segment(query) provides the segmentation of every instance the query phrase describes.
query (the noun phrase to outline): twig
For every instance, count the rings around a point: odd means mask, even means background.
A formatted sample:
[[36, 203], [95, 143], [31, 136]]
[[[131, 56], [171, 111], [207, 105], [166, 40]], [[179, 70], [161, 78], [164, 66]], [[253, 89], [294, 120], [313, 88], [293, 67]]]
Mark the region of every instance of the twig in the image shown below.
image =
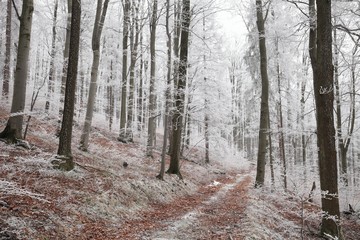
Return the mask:
[[18, 10], [14, 1], [15, 0], [12, 0], [13, 6], [14, 8], [19, 21], [21, 20], [21, 18], [19, 14]]

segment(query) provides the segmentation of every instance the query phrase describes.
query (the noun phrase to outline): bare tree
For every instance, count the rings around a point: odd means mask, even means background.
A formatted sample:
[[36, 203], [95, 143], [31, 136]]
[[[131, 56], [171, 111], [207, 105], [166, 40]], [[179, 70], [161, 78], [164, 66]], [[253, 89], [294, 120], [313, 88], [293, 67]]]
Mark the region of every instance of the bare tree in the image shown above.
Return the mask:
[[48, 111], [50, 107], [50, 101], [51, 97], [54, 92], [54, 84], [55, 72], [55, 68], [54, 61], [55, 63], [56, 45], [56, 40], [57, 32], [56, 30], [57, 20], [58, 0], [55, 0], [55, 3], [53, 17], [52, 36], [51, 50], [50, 57], [49, 77], [48, 80], [48, 88], [46, 101], [45, 106], [45, 111]]
[[268, 125], [269, 113], [268, 99], [269, 97], [269, 83], [267, 69], [267, 58], [265, 34], [265, 29], [264, 25], [265, 21], [263, 14], [263, 6], [261, 0], [256, 0], [257, 24], [259, 36], [260, 62], [261, 82], [262, 82], [261, 101], [260, 119], [259, 138], [258, 150], [257, 163], [257, 171], [255, 183], [255, 187], [260, 187], [264, 184], [265, 176], [265, 160], [267, 149], [267, 134], [269, 123]]
[[22, 11], [20, 19], [19, 42], [18, 47], [16, 68], [14, 82], [14, 92], [12, 102], [11, 111], [11, 115], [7, 122], [5, 129], [0, 133], [0, 138], [7, 139], [8, 142], [13, 143], [23, 138], [22, 134], [23, 124], [24, 110], [25, 104], [27, 79], [28, 73], [28, 62], [30, 50], [30, 45], [32, 22], [32, 17], [34, 9], [33, 0], [23, 0]]
[[120, 131], [119, 135], [118, 140], [125, 143], [132, 140], [131, 134], [129, 135], [126, 128], [127, 114], [126, 115], [127, 105], [127, 89], [128, 69], [127, 65], [128, 57], [128, 40], [129, 36], [130, 18], [130, 10], [131, 12], [130, 0], [125, 0], [123, 4], [124, 12], [123, 33], [123, 37], [122, 46], [123, 50], [122, 73], [121, 96], [121, 102]]
[[[314, 90], [316, 109], [317, 137], [319, 164], [321, 195], [321, 200], [323, 213], [321, 228], [321, 234], [326, 235], [342, 239], [341, 229], [339, 225], [340, 213], [339, 207], [338, 184], [337, 161], [335, 142], [334, 113], [333, 109], [334, 95], [334, 76], [332, 60], [332, 34], [331, 11], [331, 1], [316, 0], [317, 12], [315, 8], [314, 0], [310, 0], [309, 4], [311, 27], [311, 33], [316, 35], [310, 35], [310, 44], [309, 48], [311, 57], [314, 75]], [[314, 28], [315, 18], [315, 13], [317, 13], [316, 25], [316, 29]]]
[[183, 126], [183, 119], [184, 109], [185, 93], [187, 73], [188, 57], [189, 31], [190, 22], [191, 18], [190, 9], [190, 0], [183, 0], [182, 3], [181, 29], [180, 52], [180, 56], [179, 67], [178, 71], [179, 75], [178, 81], [175, 87], [176, 88], [175, 99], [175, 108], [173, 118], [173, 129], [171, 145], [172, 143], [172, 149], [169, 169], [167, 171], [168, 173], [173, 174], [177, 174], [181, 179], [182, 177], [180, 171], [180, 158], [181, 138]]
[[149, 104], [148, 109], [149, 113], [148, 128], [148, 133], [147, 146], [146, 155], [153, 157], [153, 149], [155, 144], [156, 132], [156, 101], [155, 84], [156, 62], [155, 48], [156, 38], [157, 15], [157, 0], [153, 0], [153, 9], [151, 18], [150, 29], [150, 57], [151, 61], [150, 66], [150, 79], [149, 100]]
[[172, 36], [170, 30], [169, 24], [170, 12], [170, 0], [166, 0], [166, 23], [167, 47], [167, 78], [165, 96], [166, 100], [165, 106], [164, 129], [163, 142], [161, 160], [161, 166], [159, 175], [156, 177], [162, 180], [163, 180], [164, 175], [165, 171], [165, 162], [167, 143], [169, 123], [168, 119], [169, 117], [169, 113], [171, 97], [171, 93], [170, 89], [171, 85], [171, 75], [172, 67], [171, 69], [172, 55], [172, 43], [171, 45], [172, 40]]
[[61, 81], [60, 98], [59, 119], [59, 129], [58, 129], [56, 134], [58, 135], [60, 130], [61, 122], [60, 118], [61, 120], [63, 113], [63, 109], [65, 93], [65, 89], [67, 77], [67, 71], [69, 55], [70, 40], [70, 36], [72, 12], [72, 1], [74, 0], [67, 0], [67, 6], [68, 12], [66, 29], [65, 44], [63, 54], [63, 59], [62, 76]]
[[13, 0], [7, 0], [7, 7], [6, 28], [6, 32], [5, 36], [6, 40], [5, 45], [5, 59], [3, 71], [3, 84], [2, 95], [6, 98], [8, 98], [9, 91], [10, 71], [11, 50], [11, 38], [12, 30], [11, 32], [12, 12], [12, 6], [11, 1]]
[[92, 38], [92, 42], [93, 60], [91, 73], [90, 86], [89, 90], [87, 108], [85, 120], [81, 137], [80, 142], [80, 150], [87, 151], [89, 143], [89, 135], [91, 130], [91, 126], [97, 89], [97, 84], [98, 72], [100, 60], [100, 41], [103, 28], [107, 11], [109, 0], [105, 0], [103, 5], [103, 0], [97, 0], [97, 7], [94, 26]]
[[128, 106], [128, 110], [127, 127], [131, 132], [134, 119], [133, 113], [134, 107], [134, 100], [135, 78], [135, 70], [138, 54], [139, 42], [140, 32], [141, 30], [139, 24], [139, 12], [140, 0], [137, 0], [138, 2], [133, 1], [133, 3], [131, 7], [131, 17], [132, 21], [130, 33], [130, 49], [131, 53], [130, 58], [130, 68], [129, 91]]
[[75, 93], [77, 76], [79, 55], [80, 32], [81, 14], [81, 0], [74, 0], [72, 6], [71, 29], [71, 34], [69, 50], [69, 58], [67, 70], [67, 75], [65, 93], [64, 106], [64, 110], [60, 133], [59, 137], [58, 156], [57, 155], [58, 160], [53, 161], [54, 167], [62, 170], [69, 171], [73, 169], [75, 164], [73, 158], [71, 149], [72, 135], [73, 119], [74, 113]]

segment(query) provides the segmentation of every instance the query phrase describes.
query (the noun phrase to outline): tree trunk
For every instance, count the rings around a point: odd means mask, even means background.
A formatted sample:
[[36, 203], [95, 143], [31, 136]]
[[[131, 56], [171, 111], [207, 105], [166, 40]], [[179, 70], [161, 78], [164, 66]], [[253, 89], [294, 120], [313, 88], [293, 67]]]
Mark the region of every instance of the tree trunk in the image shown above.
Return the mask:
[[[207, 64], [205, 52], [203, 56], [204, 66], [204, 82], [205, 92], [204, 97], [205, 95], [204, 104], [204, 112], [205, 110], [204, 119], [204, 130], [205, 150], [205, 163], [210, 163], [209, 154], [209, 146], [210, 148], [209, 139], [209, 112], [209, 103], [207, 91], [207, 78], [206, 76], [207, 72], [206, 70]], [[203, 16], [203, 40], [205, 43], [206, 39], [206, 18], [207, 17]], [[235, 75], [232, 76], [235, 78]]]
[[[60, 98], [59, 119], [59, 128], [61, 124], [61, 120], [63, 113], [63, 109], [65, 93], [65, 90], [67, 78], [67, 71], [69, 55], [70, 39], [71, 22], [72, 12], [72, 0], [67, 0], [68, 10], [67, 23], [66, 30], [65, 43], [63, 55], [63, 61], [62, 76], [60, 94]], [[58, 129], [58, 133], [56, 134], [59, 134], [60, 129]]]
[[134, 3], [132, 7], [132, 20], [133, 22], [131, 27], [130, 42], [131, 55], [130, 60], [130, 76], [129, 91], [128, 108], [128, 112], [127, 127], [131, 132], [132, 130], [134, 119], [133, 115], [134, 105], [134, 97], [135, 75], [135, 69], [138, 53], [139, 37], [140, 33], [139, 24], [139, 10], [140, 0], [138, 0], [137, 4]]
[[123, 53], [122, 70], [121, 101], [120, 131], [119, 135], [118, 140], [125, 143], [132, 140], [133, 139], [128, 139], [127, 131], [126, 127], [127, 113], [126, 115], [127, 101], [127, 72], [128, 44], [129, 33], [130, 17], [130, 0], [125, 0], [124, 6], [123, 33], [123, 39], [122, 43]]
[[210, 163], [209, 154], [210, 141], [209, 134], [209, 115], [207, 111], [208, 111], [208, 101], [209, 100], [205, 99], [205, 111], [204, 122], [205, 126], [204, 130], [205, 146], [205, 163]]
[[144, 65], [142, 44], [143, 42], [143, 34], [141, 30], [140, 35], [140, 60], [139, 79], [140, 79], [138, 87], [138, 99], [137, 103], [138, 107], [138, 129], [140, 132], [143, 128], [144, 124], [144, 110], [143, 83], [143, 71]]
[[283, 126], [284, 128], [282, 106], [281, 79], [280, 65], [279, 60], [280, 62], [279, 55], [278, 38], [276, 38], [276, 53], [277, 57], [276, 62], [276, 66], [278, 85], [278, 91], [279, 97], [277, 105], [278, 109], [278, 124], [279, 136], [278, 134], [279, 140], [279, 144], [280, 160], [282, 163], [282, 175], [284, 187], [285, 192], [287, 189], [287, 164], [285, 154], [284, 131]]
[[[179, 73], [179, 45], [180, 41], [181, 25], [181, 1], [179, 0], [175, 0], [174, 3], [174, 23], [173, 50], [174, 54], [173, 67], [173, 83], [175, 87], [178, 83]], [[176, 119], [174, 119], [174, 110], [170, 110], [170, 117], [169, 121], [170, 127], [170, 131], [168, 135], [170, 144], [169, 145], [169, 154], [171, 154], [173, 150], [172, 148], [174, 144], [172, 143], [173, 137], [173, 127], [176, 123]], [[175, 99], [175, 96], [171, 97]], [[172, 107], [173, 109], [174, 107], [174, 103]]]
[[79, 54], [80, 32], [81, 10], [81, 0], [75, 0], [72, 5], [71, 32], [71, 36], [69, 50], [69, 58], [67, 70], [67, 75], [65, 93], [64, 106], [64, 110], [61, 128], [59, 136], [59, 145], [57, 154], [58, 154], [59, 161], [53, 161], [54, 167], [62, 170], [69, 171], [73, 169], [75, 164], [74, 163], [71, 148], [72, 133], [74, 110], [75, 93], [77, 76]]
[[156, 130], [156, 102], [155, 83], [156, 61], [155, 48], [156, 36], [157, 14], [157, 0], [154, 0], [153, 5], [153, 11], [151, 19], [150, 30], [150, 56], [151, 60], [150, 69], [150, 79], [149, 100], [149, 104], [148, 109], [149, 113], [148, 126], [148, 133], [147, 146], [146, 155], [152, 157], [153, 157], [153, 149], [155, 144]]
[[114, 96], [113, 77], [113, 62], [111, 59], [110, 66], [110, 75], [108, 79], [107, 86], [107, 92], [108, 108], [107, 115], [108, 113], [109, 123], [109, 129], [111, 132], [112, 128], [114, 112]]
[[306, 160], [306, 143], [305, 126], [305, 96], [306, 84], [307, 70], [306, 58], [307, 57], [303, 56], [303, 63], [304, 67], [306, 70], [304, 70], [304, 78], [302, 82], [301, 83], [301, 94], [300, 107], [301, 135], [301, 139], [302, 157], [302, 161], [304, 172], [304, 179], [306, 183], [307, 177], [307, 172], [306, 165], [307, 167]]
[[14, 90], [11, 109], [11, 115], [4, 130], [0, 134], [0, 138], [6, 139], [8, 142], [13, 143], [19, 139], [23, 139], [22, 133], [24, 112], [26, 93], [26, 87], [28, 72], [28, 62], [30, 50], [30, 45], [32, 22], [32, 17], [34, 9], [33, 0], [24, 0], [23, 2], [21, 18], [20, 19], [19, 42], [18, 47], [16, 68], [14, 82]]
[[265, 31], [262, 4], [262, 0], [256, 0], [257, 24], [259, 35], [260, 62], [260, 68], [262, 84], [261, 104], [260, 117], [259, 141], [258, 145], [257, 168], [257, 172], [256, 176], [255, 187], [260, 187], [264, 184], [265, 176], [265, 158], [267, 150], [267, 142], [268, 120], [269, 111], [268, 104], [268, 99], [269, 83], [267, 69], [267, 57], [266, 48]]
[[57, 20], [58, 0], [55, 0], [55, 3], [53, 16], [52, 35], [51, 51], [50, 56], [50, 63], [49, 70], [47, 96], [45, 106], [45, 110], [47, 113], [50, 108], [50, 100], [54, 93], [54, 84], [55, 72], [55, 68], [54, 61], [55, 63], [56, 45], [56, 38], [57, 32], [56, 30]]
[[268, 123], [269, 124], [268, 126], [269, 132], [268, 130], [269, 147], [269, 153], [270, 167], [270, 171], [271, 183], [273, 187], [275, 186], [275, 182], [274, 165], [274, 158], [273, 154], [272, 139], [272, 133], [270, 123], [270, 116], [269, 114]]
[[80, 141], [80, 145], [79, 148], [84, 151], [87, 151], [89, 143], [89, 136], [91, 129], [92, 120], [93, 116], [94, 106], [97, 90], [97, 83], [98, 73], [100, 58], [100, 42], [102, 31], [104, 24], [107, 10], [108, 6], [109, 0], [105, 0], [102, 7], [102, 0], [97, 0], [97, 7], [92, 39], [93, 61], [92, 65], [90, 85], [89, 91], [87, 108], [85, 120], [83, 129]]
[[7, 99], [8, 99], [9, 89], [10, 75], [10, 71], [11, 51], [11, 38], [12, 32], [11, 28], [12, 16], [12, 7], [11, 0], [7, 0], [7, 7], [6, 28], [6, 32], [5, 55], [5, 59], [3, 71], [3, 82], [2, 95]]
[[337, 175], [337, 158], [335, 144], [335, 135], [333, 109], [334, 94], [333, 87], [334, 80], [333, 80], [332, 49], [332, 35], [331, 12], [331, 1], [317, 0], [317, 31], [316, 68], [314, 82], [314, 88], [316, 108], [317, 134], [320, 180], [320, 185], [322, 193], [322, 198], [321, 198], [323, 214], [321, 229], [321, 234], [335, 237], [342, 238], [339, 223], [340, 216]]
[[160, 172], [157, 178], [163, 180], [164, 175], [165, 171], [165, 161], [167, 144], [168, 126], [169, 128], [168, 119], [169, 111], [170, 107], [171, 95], [170, 86], [171, 88], [171, 74], [172, 68], [171, 70], [172, 55], [171, 57], [172, 51], [172, 46], [171, 44], [172, 38], [169, 26], [170, 10], [170, 0], [166, 0], [166, 24], [167, 46], [167, 79], [165, 97], [166, 98], [165, 109], [164, 125], [163, 142], [161, 160], [161, 165]]
[[173, 129], [172, 140], [171, 144], [173, 145], [171, 155], [169, 170], [168, 168], [167, 172], [171, 174], [177, 174], [181, 179], [180, 166], [180, 159], [181, 137], [183, 125], [184, 104], [185, 98], [186, 79], [187, 75], [188, 53], [188, 47], [190, 19], [190, 0], [183, 0], [182, 18], [181, 25], [182, 23], [181, 34], [180, 50], [179, 73], [179, 77], [178, 82], [176, 86], [175, 101], [175, 110], [173, 118]]

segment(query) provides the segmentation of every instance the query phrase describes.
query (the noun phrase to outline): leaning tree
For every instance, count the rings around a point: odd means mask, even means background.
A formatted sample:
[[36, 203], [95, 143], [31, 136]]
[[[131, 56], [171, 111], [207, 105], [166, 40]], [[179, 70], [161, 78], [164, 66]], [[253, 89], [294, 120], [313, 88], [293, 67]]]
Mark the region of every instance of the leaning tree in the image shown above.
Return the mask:
[[22, 132], [26, 93], [27, 78], [28, 72], [28, 64], [30, 49], [31, 32], [32, 24], [32, 18], [34, 7], [33, 0], [23, 0], [22, 11], [20, 18], [19, 38], [16, 67], [14, 82], [14, 91], [12, 100], [11, 113], [6, 126], [4, 130], [0, 134], [0, 138], [5, 139], [10, 143], [14, 143], [23, 138]]

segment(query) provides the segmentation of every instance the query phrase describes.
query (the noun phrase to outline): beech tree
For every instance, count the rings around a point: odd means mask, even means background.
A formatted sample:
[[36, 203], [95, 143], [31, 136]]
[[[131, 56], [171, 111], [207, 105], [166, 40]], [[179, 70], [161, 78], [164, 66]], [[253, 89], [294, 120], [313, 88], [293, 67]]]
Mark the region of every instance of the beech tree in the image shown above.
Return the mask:
[[123, 32], [122, 47], [123, 51], [122, 66], [122, 71], [121, 94], [121, 102], [120, 131], [118, 139], [120, 141], [126, 143], [131, 140], [132, 142], [131, 133], [128, 133], [127, 126], [126, 127], [127, 119], [127, 101], [128, 69], [127, 65], [128, 57], [128, 41], [129, 37], [130, 19], [130, 15], [131, 7], [130, 0], [125, 0], [123, 3], [123, 10], [124, 14], [123, 19]]
[[261, 84], [262, 82], [261, 99], [260, 121], [259, 136], [258, 152], [257, 161], [257, 172], [256, 176], [255, 187], [260, 187], [264, 184], [265, 176], [265, 160], [267, 149], [267, 144], [269, 111], [268, 101], [269, 95], [269, 83], [267, 69], [267, 63], [266, 42], [265, 38], [266, 34], [264, 24], [265, 26], [265, 20], [263, 14], [263, 6], [261, 0], [256, 0], [257, 24], [259, 36], [260, 62]]
[[127, 121], [127, 127], [131, 132], [133, 127], [134, 117], [135, 95], [135, 69], [138, 56], [138, 52], [139, 44], [140, 33], [142, 26], [139, 25], [140, 20], [139, 15], [140, 0], [136, 1], [134, 0], [131, 7], [131, 17], [132, 21], [130, 33], [130, 49], [131, 53], [130, 58], [129, 90]]
[[153, 0], [153, 8], [151, 17], [150, 30], [150, 60], [151, 58], [150, 65], [150, 78], [149, 99], [149, 103], [148, 108], [149, 114], [148, 127], [147, 148], [146, 152], [147, 156], [153, 157], [153, 149], [155, 144], [156, 132], [156, 98], [155, 87], [156, 61], [155, 48], [156, 38], [157, 16], [157, 0]]
[[12, 32], [11, 28], [12, 16], [12, 0], [7, 0], [7, 11], [6, 20], [5, 49], [5, 58], [3, 70], [3, 84], [2, 95], [6, 98], [8, 98], [9, 91], [10, 71], [11, 51], [11, 39]]
[[45, 105], [45, 111], [48, 111], [50, 107], [50, 100], [54, 93], [54, 88], [55, 68], [55, 63], [56, 45], [56, 41], [57, 33], [56, 29], [57, 23], [58, 0], [55, 0], [55, 3], [53, 15], [52, 35], [51, 49], [50, 58], [49, 74], [48, 81], [48, 88], [47, 97]]
[[[67, 76], [67, 71], [69, 55], [70, 39], [71, 22], [72, 12], [72, 1], [74, 0], [67, 0], [67, 22], [66, 27], [65, 44], [63, 52], [63, 58], [62, 75], [61, 80], [60, 97], [59, 118], [59, 124], [61, 119], [63, 114], [64, 99], [65, 95], [65, 91]], [[58, 135], [60, 130], [60, 123], [58, 131], [56, 134]]]
[[8, 120], [5, 128], [0, 134], [0, 138], [5, 139], [10, 143], [14, 143], [23, 138], [22, 132], [26, 93], [27, 80], [28, 72], [28, 63], [30, 50], [30, 46], [32, 23], [32, 19], [34, 8], [33, 0], [23, 0], [22, 11], [20, 18], [19, 41], [17, 55], [16, 69], [15, 73], [14, 82], [14, 90], [11, 109], [11, 114]]
[[94, 26], [92, 38], [93, 64], [92, 62], [90, 85], [89, 90], [87, 107], [85, 120], [81, 137], [80, 144], [80, 149], [86, 152], [88, 148], [89, 136], [91, 130], [91, 126], [97, 89], [97, 84], [98, 72], [100, 60], [100, 41], [105, 19], [108, 6], [109, 0], [105, 0], [103, 5], [102, 0], [97, 0], [97, 7]]
[[71, 10], [72, 10], [70, 38], [69, 54], [69, 58], [67, 70], [67, 75], [65, 91], [64, 110], [60, 132], [59, 136], [58, 157], [57, 155], [58, 160], [53, 161], [54, 167], [62, 170], [69, 171], [73, 169], [75, 164], [73, 158], [71, 149], [72, 135], [73, 121], [74, 111], [75, 95], [76, 83], [78, 68], [80, 33], [81, 11], [81, 0], [73, 1]]
[[165, 171], [165, 162], [167, 143], [169, 123], [169, 113], [171, 97], [171, 74], [172, 68], [171, 64], [172, 60], [172, 36], [170, 30], [169, 22], [170, 14], [170, 0], [166, 0], [166, 21], [165, 28], [166, 26], [167, 44], [167, 73], [166, 80], [165, 101], [164, 123], [163, 142], [161, 160], [161, 166], [159, 175], [156, 177], [162, 180], [163, 180], [164, 175]]
[[180, 51], [179, 67], [178, 72], [178, 81], [175, 86], [175, 109], [173, 115], [172, 138], [171, 145], [172, 143], [172, 151], [170, 157], [170, 165], [166, 173], [177, 174], [181, 179], [182, 177], [180, 171], [180, 157], [181, 141], [183, 126], [184, 105], [185, 97], [185, 92], [187, 75], [188, 61], [189, 28], [191, 19], [190, 6], [190, 0], [182, 0], [181, 26]]
[[[314, 75], [314, 90], [316, 109], [317, 135], [319, 166], [321, 195], [321, 199], [323, 214], [321, 228], [321, 233], [325, 236], [330, 236], [342, 239], [341, 229], [339, 225], [340, 216], [338, 186], [337, 157], [335, 143], [334, 112], [333, 110], [334, 98], [334, 76], [332, 60], [332, 34], [331, 11], [331, 1], [316, 0], [316, 12], [315, 7], [314, 0], [310, 0], [309, 4], [311, 27], [310, 44], [309, 48], [310, 52]], [[317, 20], [314, 19], [317, 12]], [[316, 29], [314, 24], [316, 22]]]

